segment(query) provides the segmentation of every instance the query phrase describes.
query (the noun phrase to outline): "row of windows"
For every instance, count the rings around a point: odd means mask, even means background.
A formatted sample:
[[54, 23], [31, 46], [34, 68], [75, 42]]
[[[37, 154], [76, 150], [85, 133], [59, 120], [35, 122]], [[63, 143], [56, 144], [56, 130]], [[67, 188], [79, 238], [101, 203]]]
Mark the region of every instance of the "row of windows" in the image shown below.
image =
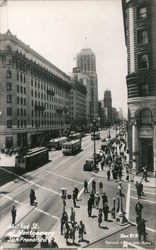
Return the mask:
[[45, 126], [58, 125], [63, 125], [63, 121], [58, 121], [52, 120], [54, 121], [48, 121], [50, 120], [45, 121], [41, 120], [43, 121], [32, 120], [32, 127], [38, 127], [43, 126], [41, 127]]
[[26, 88], [22, 86], [17, 85], [17, 90], [18, 94], [19, 92], [23, 94], [26, 94]]
[[24, 75], [21, 73], [17, 72], [17, 81], [20, 81], [26, 83], [26, 79], [25, 75]]
[[17, 104], [26, 105], [26, 99], [22, 97], [17, 97]]

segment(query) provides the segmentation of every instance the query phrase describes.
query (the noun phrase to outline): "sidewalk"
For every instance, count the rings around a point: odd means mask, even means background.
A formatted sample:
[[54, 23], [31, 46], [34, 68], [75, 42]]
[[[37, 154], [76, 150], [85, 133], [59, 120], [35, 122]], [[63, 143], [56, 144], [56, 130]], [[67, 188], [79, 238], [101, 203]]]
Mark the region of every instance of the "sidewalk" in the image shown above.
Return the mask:
[[[87, 209], [87, 205], [84, 205], [79, 208], [75, 208], [76, 216], [76, 221], [79, 223], [81, 219], [85, 225], [87, 234], [84, 234], [84, 239], [82, 242], [78, 242], [79, 240], [78, 235], [78, 231], [76, 231], [75, 236], [76, 234], [75, 243], [76, 244], [73, 244], [71, 239], [68, 240], [70, 244], [66, 245], [66, 241], [63, 234], [62, 236], [60, 233], [60, 222], [59, 220], [53, 229], [54, 233], [53, 236], [55, 240], [58, 244], [59, 248], [71, 248], [78, 247], [82, 248], [90, 245], [113, 234], [131, 226], [130, 224], [124, 225], [126, 226], [121, 226], [114, 223], [114, 222], [110, 217], [111, 217], [109, 213], [109, 217], [109, 221], [104, 221], [101, 223], [101, 227], [99, 228], [97, 219], [98, 211], [97, 209], [93, 208], [92, 213], [92, 217], [88, 217]], [[70, 211], [67, 210], [68, 215], [70, 215]]]
[[[145, 187], [156, 188], [156, 178], [152, 176], [152, 172], [150, 176], [149, 174], [147, 178], [148, 182], [145, 182], [143, 179], [143, 182], [142, 182], [144, 186]], [[97, 173], [92, 174], [94, 175], [94, 176], [102, 178], [107, 179], [107, 170], [110, 168], [107, 166], [105, 166], [103, 171], [101, 170]], [[142, 178], [142, 173], [138, 175], [137, 176], [135, 172], [133, 175], [134, 176], [130, 178], [134, 181], [133, 182], [131, 182], [135, 184], [137, 180], [139, 182], [140, 182]], [[123, 171], [123, 175], [122, 180], [126, 181], [127, 183], [126, 178], [125, 168]], [[112, 175], [111, 178], [112, 180]]]
[[[28, 204], [22, 204], [16, 205], [17, 216], [16, 217], [16, 221], [15, 221], [17, 225], [24, 217], [25, 217], [35, 208], [34, 206], [30, 206], [30, 204], [26, 203]], [[0, 217], [0, 240], [4, 235], [9, 229], [9, 227], [12, 221], [11, 214], [11, 210], [10, 213], [5, 216], [4, 218]]]
[[15, 165], [15, 156], [17, 155], [13, 155], [11, 156], [0, 153], [0, 167], [14, 167]]

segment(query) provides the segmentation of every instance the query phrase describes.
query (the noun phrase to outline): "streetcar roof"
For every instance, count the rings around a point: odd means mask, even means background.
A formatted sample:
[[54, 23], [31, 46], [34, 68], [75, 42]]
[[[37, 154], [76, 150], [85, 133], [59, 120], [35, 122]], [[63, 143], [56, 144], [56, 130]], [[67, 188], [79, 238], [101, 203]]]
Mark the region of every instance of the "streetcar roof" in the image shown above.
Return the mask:
[[60, 138], [51, 139], [50, 142], [57, 142], [62, 140], [66, 140], [68, 138], [64, 137], [60, 137]]
[[72, 145], [77, 143], [81, 141], [79, 140], [71, 140], [73, 141], [68, 141], [63, 144], [64, 145]]

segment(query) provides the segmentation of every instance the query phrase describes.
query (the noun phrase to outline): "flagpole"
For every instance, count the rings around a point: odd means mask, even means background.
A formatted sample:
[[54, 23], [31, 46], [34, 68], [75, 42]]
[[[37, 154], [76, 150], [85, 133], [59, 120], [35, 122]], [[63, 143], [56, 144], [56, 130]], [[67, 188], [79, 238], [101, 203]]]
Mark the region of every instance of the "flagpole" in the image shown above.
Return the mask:
[[7, 6], [6, 4], [7, 12], [7, 32], [9, 28], [9, 23], [8, 10], [8, 0], [7, 2]]

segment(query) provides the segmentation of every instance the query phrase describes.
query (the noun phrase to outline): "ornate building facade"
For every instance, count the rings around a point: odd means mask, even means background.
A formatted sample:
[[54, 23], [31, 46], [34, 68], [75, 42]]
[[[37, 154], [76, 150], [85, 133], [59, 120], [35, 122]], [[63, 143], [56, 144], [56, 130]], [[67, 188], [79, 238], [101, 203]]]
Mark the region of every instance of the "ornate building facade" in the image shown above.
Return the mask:
[[130, 155], [130, 162], [135, 170], [140, 171], [144, 165], [147, 165], [149, 171], [153, 171], [155, 176], [156, 170], [156, 28], [155, 30], [156, 22], [156, 0], [122, 0], [123, 14], [124, 21], [125, 39], [127, 48], [128, 62], [127, 86], [128, 94], [128, 136]]
[[70, 120], [69, 115], [69, 97], [71, 86], [70, 77], [63, 72], [13, 35], [12, 35], [10, 31], [4, 34], [0, 34], [0, 146], [9, 147], [24, 146], [28, 145], [35, 146], [41, 144], [43, 144], [52, 137], [69, 128], [69, 124]]

